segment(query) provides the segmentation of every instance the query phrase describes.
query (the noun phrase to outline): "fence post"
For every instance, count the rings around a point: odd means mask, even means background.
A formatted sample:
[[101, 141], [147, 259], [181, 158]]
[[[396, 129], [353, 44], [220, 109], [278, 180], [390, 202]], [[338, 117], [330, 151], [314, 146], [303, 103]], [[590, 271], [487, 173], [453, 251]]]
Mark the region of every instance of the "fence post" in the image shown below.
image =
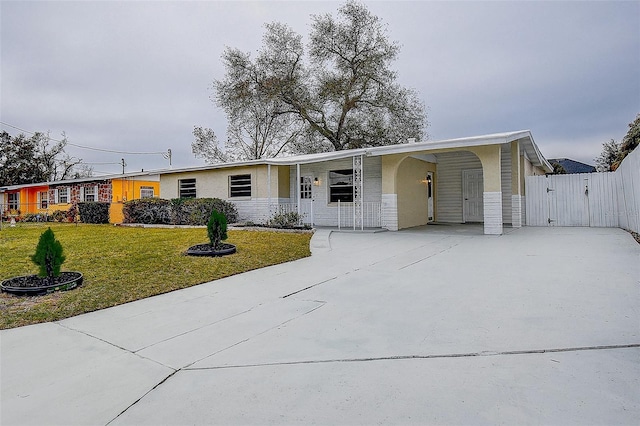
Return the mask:
[[340, 211], [341, 209], [340, 204], [340, 200], [338, 200], [338, 204], [337, 208], [338, 214], [338, 228], [340, 231], [341, 227], [341, 222]]

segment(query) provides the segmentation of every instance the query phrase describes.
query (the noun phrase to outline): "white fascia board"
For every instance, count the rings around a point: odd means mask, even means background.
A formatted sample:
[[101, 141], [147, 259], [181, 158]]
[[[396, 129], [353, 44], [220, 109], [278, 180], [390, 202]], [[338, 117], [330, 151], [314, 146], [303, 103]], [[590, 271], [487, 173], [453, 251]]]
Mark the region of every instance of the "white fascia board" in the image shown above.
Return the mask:
[[[531, 134], [529, 135], [531, 144], [530, 145], [533, 151], [533, 157], [537, 159], [539, 164], [536, 164], [546, 170], [549, 174], [553, 172], [553, 167], [541, 153]], [[531, 154], [529, 157], [532, 158]]]
[[197, 166], [187, 167], [175, 169], [161, 169], [152, 171], [154, 174], [163, 175], [167, 175], [181, 173], [195, 172], [212, 170], [228, 168], [252, 166], [255, 165], [266, 165], [270, 163], [273, 159], [266, 160], [261, 159], [257, 160], [250, 160], [237, 162], [233, 162], [209, 164], [202, 166]]
[[369, 148], [367, 154], [372, 156], [376, 156], [392, 154], [416, 152], [426, 152], [434, 150], [469, 147], [509, 143], [515, 140], [526, 138], [531, 138], [531, 133], [527, 130], [523, 131], [503, 133], [472, 137], [452, 139], [432, 142], [421, 142], [409, 144], [392, 145], [380, 147]]
[[300, 155], [287, 157], [278, 157], [274, 158], [215, 164], [177, 169], [156, 170], [155, 172], [161, 175], [229, 168], [263, 165], [288, 166], [299, 164], [307, 164], [347, 158], [360, 155], [377, 156], [405, 153], [414, 153], [429, 154], [429, 151], [451, 148], [460, 148], [477, 146], [509, 143], [516, 140], [525, 140], [525, 148], [531, 157], [538, 159], [537, 165], [551, 167], [540, 153], [529, 130], [522, 131], [508, 132], [479, 136], [430, 142], [409, 143], [385, 146]]

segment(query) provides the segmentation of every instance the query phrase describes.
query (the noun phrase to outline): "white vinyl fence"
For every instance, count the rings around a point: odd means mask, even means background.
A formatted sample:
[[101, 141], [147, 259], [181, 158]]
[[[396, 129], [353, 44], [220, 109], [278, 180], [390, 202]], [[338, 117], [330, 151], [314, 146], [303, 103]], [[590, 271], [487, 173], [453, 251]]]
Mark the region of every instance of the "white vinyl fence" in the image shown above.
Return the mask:
[[640, 233], [640, 150], [635, 150], [625, 159], [616, 172], [541, 176], [526, 176], [526, 221], [528, 226], [575, 226], [598, 227], [619, 227]]

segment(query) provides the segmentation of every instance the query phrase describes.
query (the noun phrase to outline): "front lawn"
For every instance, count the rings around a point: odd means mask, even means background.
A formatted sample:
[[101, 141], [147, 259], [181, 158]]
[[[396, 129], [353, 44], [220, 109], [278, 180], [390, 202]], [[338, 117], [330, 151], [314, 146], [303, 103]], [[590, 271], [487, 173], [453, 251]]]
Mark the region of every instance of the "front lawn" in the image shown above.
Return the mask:
[[[113, 306], [259, 268], [290, 261], [309, 256], [310, 233], [291, 233], [260, 231], [230, 230], [227, 242], [237, 245], [237, 254], [218, 258], [183, 256], [184, 251], [191, 245], [208, 242], [206, 229], [199, 228], [179, 229], [116, 227], [112, 225], [95, 225], [51, 224], [52, 229], [63, 247], [66, 260], [62, 267], [62, 271], [78, 271], [84, 274], [83, 286], [74, 290], [33, 297], [9, 295], [3, 292], [0, 296], [0, 329], [57, 320]], [[40, 234], [46, 230], [46, 225], [22, 225], [14, 228], [3, 227], [0, 231], [0, 281], [14, 276], [36, 274], [38, 269], [29, 258], [35, 251]]]

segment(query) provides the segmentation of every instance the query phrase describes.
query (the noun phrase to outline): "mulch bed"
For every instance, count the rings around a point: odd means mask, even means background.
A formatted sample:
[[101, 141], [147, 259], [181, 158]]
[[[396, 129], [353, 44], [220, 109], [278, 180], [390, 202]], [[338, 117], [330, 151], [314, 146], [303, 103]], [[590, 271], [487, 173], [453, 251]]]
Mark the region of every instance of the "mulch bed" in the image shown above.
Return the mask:
[[189, 247], [189, 248], [186, 252], [187, 255], [196, 256], [222, 256], [232, 254], [236, 252], [236, 246], [232, 244], [225, 243], [221, 243], [218, 250], [214, 250], [211, 244], [206, 243], [204, 244], [200, 244]]
[[62, 272], [56, 277], [49, 278], [36, 275], [30, 275], [14, 277], [2, 281], [2, 291], [17, 294], [29, 294], [34, 295], [48, 293], [58, 290], [70, 290], [82, 284], [82, 273], [70, 271], [72, 272]]

